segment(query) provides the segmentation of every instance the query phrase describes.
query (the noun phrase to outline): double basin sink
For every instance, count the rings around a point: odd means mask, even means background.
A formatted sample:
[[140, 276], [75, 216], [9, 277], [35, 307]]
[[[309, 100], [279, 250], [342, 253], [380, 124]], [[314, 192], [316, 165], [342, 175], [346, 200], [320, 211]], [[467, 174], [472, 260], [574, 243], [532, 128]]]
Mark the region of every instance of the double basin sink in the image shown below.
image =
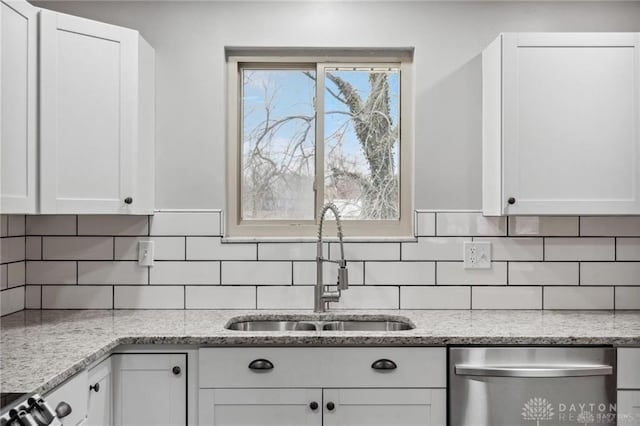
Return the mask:
[[408, 320], [403, 320], [395, 318], [379, 318], [371, 319], [367, 318], [355, 319], [351, 318], [345, 319], [315, 319], [267, 318], [251, 318], [253, 319], [246, 319], [231, 320], [225, 327], [230, 330], [254, 332], [265, 331], [296, 331], [300, 332], [307, 331], [397, 331], [410, 330], [416, 327]]

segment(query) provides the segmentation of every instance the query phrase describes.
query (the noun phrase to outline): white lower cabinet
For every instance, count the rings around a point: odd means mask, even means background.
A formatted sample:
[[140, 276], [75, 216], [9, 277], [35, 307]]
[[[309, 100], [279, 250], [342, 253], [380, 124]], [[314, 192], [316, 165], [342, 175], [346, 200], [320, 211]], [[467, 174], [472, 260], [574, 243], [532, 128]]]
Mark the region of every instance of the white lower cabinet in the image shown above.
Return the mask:
[[108, 358], [89, 371], [88, 382], [89, 382], [88, 391], [89, 395], [88, 400], [88, 412], [87, 419], [85, 423], [86, 426], [112, 426], [112, 400], [113, 390], [112, 385], [111, 358]]
[[56, 409], [61, 403], [65, 403], [69, 405], [71, 409], [70, 413], [62, 419], [65, 426], [74, 426], [83, 425], [87, 417], [88, 399], [87, 386], [88, 388], [88, 374], [85, 369], [58, 387], [48, 394], [43, 396], [52, 409]]
[[621, 425], [640, 426], [640, 390], [633, 391], [618, 391], [617, 397], [618, 399], [617, 406], [618, 420], [618, 424]]
[[172, 354], [116, 354], [112, 356], [114, 402], [113, 407], [113, 426], [142, 426], [147, 425], [160, 426], [164, 425], [179, 426], [187, 424], [187, 354], [170, 353]]
[[618, 425], [640, 426], [640, 348], [631, 348], [619, 348], [617, 351], [617, 361], [618, 367], [617, 384], [618, 388], [617, 397], [617, 403]]

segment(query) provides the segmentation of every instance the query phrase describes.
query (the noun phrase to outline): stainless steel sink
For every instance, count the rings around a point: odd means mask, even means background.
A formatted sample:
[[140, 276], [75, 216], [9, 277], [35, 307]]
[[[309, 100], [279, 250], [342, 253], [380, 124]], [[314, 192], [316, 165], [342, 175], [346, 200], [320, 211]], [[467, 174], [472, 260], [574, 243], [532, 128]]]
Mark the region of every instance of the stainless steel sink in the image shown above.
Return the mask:
[[400, 331], [413, 329], [414, 327], [410, 324], [406, 322], [396, 321], [374, 320], [349, 320], [345, 321], [334, 321], [323, 324], [323, 330], [332, 331]]
[[232, 321], [225, 327], [230, 330], [241, 331], [348, 331], [400, 331], [413, 329], [415, 327], [408, 321], [403, 321], [395, 319], [347, 319], [343, 320], [305, 319], [288, 319], [257, 319]]

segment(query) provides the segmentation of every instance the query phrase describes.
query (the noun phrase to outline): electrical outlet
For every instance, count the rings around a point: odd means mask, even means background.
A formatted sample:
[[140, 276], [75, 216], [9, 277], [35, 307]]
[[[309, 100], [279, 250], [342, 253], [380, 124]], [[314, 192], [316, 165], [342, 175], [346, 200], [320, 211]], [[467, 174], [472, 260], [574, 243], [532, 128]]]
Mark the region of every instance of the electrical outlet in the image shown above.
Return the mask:
[[491, 242], [485, 241], [473, 241], [469, 242], [464, 242], [464, 269], [487, 269], [491, 268]]
[[154, 241], [139, 241], [138, 246], [138, 262], [140, 266], [153, 266], [154, 262]]

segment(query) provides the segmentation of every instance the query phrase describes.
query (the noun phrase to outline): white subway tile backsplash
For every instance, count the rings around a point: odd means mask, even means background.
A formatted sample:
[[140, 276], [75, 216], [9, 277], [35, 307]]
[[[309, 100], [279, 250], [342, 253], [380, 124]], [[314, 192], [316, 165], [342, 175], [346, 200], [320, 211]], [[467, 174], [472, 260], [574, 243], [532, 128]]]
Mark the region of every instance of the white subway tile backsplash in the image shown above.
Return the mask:
[[26, 235], [34, 236], [51, 235], [76, 235], [77, 230], [76, 226], [77, 220], [76, 216], [70, 215], [63, 215], [59, 216], [51, 215], [38, 215], [34, 216], [26, 216]]
[[507, 262], [492, 262], [492, 267], [489, 269], [464, 269], [464, 264], [461, 262], [437, 262], [437, 284], [442, 285], [507, 285]]
[[615, 254], [615, 242], [613, 238], [545, 238], [545, 260], [574, 261], [581, 261], [614, 260]]
[[536, 260], [543, 261], [543, 238], [527, 238], [523, 237], [511, 238], [506, 238], [474, 238], [474, 241], [487, 241], [491, 242], [492, 248], [492, 259], [497, 261], [504, 260], [518, 260], [527, 261]]
[[435, 262], [366, 262], [365, 267], [365, 285], [430, 285], [435, 284]]
[[331, 309], [399, 309], [399, 287], [391, 286], [352, 286], [347, 291], [343, 291], [339, 302], [330, 304]]
[[22, 286], [3, 290], [0, 295], [0, 315], [7, 315], [24, 309], [25, 301], [25, 288], [26, 287]]
[[640, 287], [615, 287], [615, 309], [634, 310], [640, 310]]
[[510, 262], [508, 266], [508, 277], [509, 285], [579, 285], [579, 262]]
[[155, 285], [216, 285], [220, 284], [220, 263], [209, 261], [189, 261], [183, 262], [164, 261], [157, 262], [150, 269], [150, 284]]
[[510, 236], [534, 235], [541, 236], [579, 236], [579, 217], [573, 217], [556, 216], [542, 217], [518, 216], [511, 216], [509, 219], [509, 228], [508, 232]]
[[221, 236], [221, 216], [220, 212], [158, 212], [150, 218], [150, 235], [159, 236]]
[[114, 309], [184, 309], [184, 286], [119, 286], [114, 288]]
[[0, 263], [6, 263], [20, 261], [24, 260], [25, 254], [25, 237], [6, 237], [1, 239], [0, 244]]
[[[370, 243], [344, 243], [344, 255], [347, 260], [400, 260], [400, 243], [384, 243], [372, 242]], [[335, 260], [340, 259], [340, 247], [338, 243], [330, 243], [330, 257]]]
[[486, 217], [478, 212], [439, 212], [436, 217], [437, 223], [437, 236], [506, 236], [506, 217]]
[[7, 284], [9, 288], [25, 285], [25, 272], [26, 270], [24, 261], [22, 262], [17, 262], [8, 264], [7, 273]]
[[[258, 243], [258, 260], [315, 260], [317, 253], [317, 247], [316, 243]], [[334, 246], [334, 249], [338, 250], [338, 246]]]
[[0, 214], [0, 237], [4, 237], [8, 236], [8, 217], [10, 216], [6, 215], [2, 214], [1, 216]]
[[257, 254], [257, 245], [254, 243], [223, 243], [221, 237], [187, 237], [186, 242], [186, 252], [187, 260], [256, 260]]
[[255, 261], [237, 262], [229, 261], [227, 262], [222, 262], [222, 284], [227, 285], [288, 285], [292, 283], [292, 262], [259, 262]]
[[112, 261], [87, 261], [85, 262], [78, 262], [78, 284], [84, 284], [101, 285], [105, 284], [116, 285], [144, 285], [149, 283], [148, 273], [148, 267], [141, 266], [135, 261], [118, 262]]
[[43, 237], [43, 259], [48, 260], [113, 260], [113, 237], [102, 236], [100, 237]]
[[41, 309], [42, 306], [41, 301], [41, 286], [27, 285], [25, 289], [25, 309]]
[[640, 262], [588, 262], [580, 264], [581, 272], [581, 285], [605, 285], [609, 286], [614, 285], [640, 286]]
[[314, 286], [266, 286], [264, 287], [257, 287], [257, 309], [313, 309], [314, 301]]
[[77, 280], [77, 266], [75, 261], [27, 261], [26, 268], [26, 283], [35, 285], [42, 284], [52, 284], [56, 285], [67, 284], [76, 284]]
[[436, 213], [430, 212], [416, 212], [416, 229], [415, 236], [436, 236]]
[[[293, 262], [293, 283], [296, 285], [312, 285], [316, 283], [317, 276], [316, 262]], [[349, 261], [347, 265], [350, 285], [360, 285], [364, 284], [364, 262]], [[338, 265], [333, 263], [324, 263], [323, 268], [323, 276], [326, 283], [336, 284], [337, 279]]]
[[616, 245], [617, 243], [616, 250], [617, 260], [636, 260], [640, 261], [640, 238], [616, 238]]
[[113, 286], [42, 286], [42, 309], [112, 309], [113, 305]]
[[25, 215], [9, 215], [8, 218], [7, 236], [25, 236]]
[[542, 287], [507, 287], [509, 286], [495, 287], [492, 286], [488, 287], [472, 287], [472, 309], [542, 309]]
[[575, 286], [573, 287], [544, 287], [544, 309], [574, 309], [578, 310], [593, 309], [614, 309], [614, 287], [587, 287]]
[[154, 244], [154, 260], [185, 260], [185, 237], [115, 237], [115, 260], [138, 260], [138, 247], [140, 241], [152, 241]]
[[402, 243], [402, 260], [463, 260], [463, 243], [466, 241], [471, 241], [471, 238], [451, 237], [420, 237], [416, 243], [412, 242]]
[[78, 215], [77, 230], [78, 235], [107, 235], [140, 236], [149, 234], [149, 221], [148, 216], [118, 215]]
[[640, 237], [640, 216], [617, 216], [613, 217], [580, 217], [580, 236], [631, 236]]
[[37, 237], [26, 237], [25, 256], [26, 260], [40, 260], [42, 257], [42, 247], [41, 240], [42, 242], [42, 237], [35, 236]]
[[8, 273], [7, 268], [8, 270], [8, 266], [7, 264], [4, 264], [0, 265], [0, 290], [3, 290], [8, 288]]
[[412, 286], [408, 287], [400, 287], [400, 309], [470, 309], [471, 305], [471, 287], [455, 286], [431, 286], [427, 287]]
[[186, 286], [186, 309], [256, 309], [256, 287], [252, 286]]

